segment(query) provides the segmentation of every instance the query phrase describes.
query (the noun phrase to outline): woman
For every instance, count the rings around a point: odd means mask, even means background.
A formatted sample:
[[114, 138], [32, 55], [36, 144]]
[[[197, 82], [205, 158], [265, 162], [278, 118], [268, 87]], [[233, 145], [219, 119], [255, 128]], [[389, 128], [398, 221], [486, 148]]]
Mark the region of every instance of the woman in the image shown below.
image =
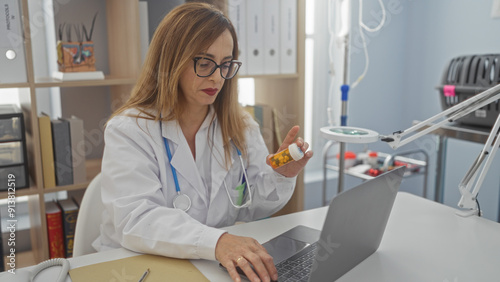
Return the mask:
[[[257, 124], [238, 104], [236, 90], [237, 80], [232, 80], [241, 63], [236, 61], [238, 48], [235, 31], [229, 20], [219, 11], [207, 4], [189, 3], [177, 7], [164, 18], [154, 34], [142, 72], [129, 100], [114, 115], [107, 124], [102, 169], [102, 197], [105, 208], [101, 235], [93, 244], [99, 250], [122, 247], [139, 252], [182, 258], [197, 258], [217, 260], [226, 267], [233, 280], [240, 281], [236, 266], [240, 267], [251, 281], [277, 279], [277, 272], [269, 255], [255, 239], [232, 235], [219, 228], [233, 224], [237, 221], [248, 221], [268, 216], [282, 208], [292, 195], [297, 175], [312, 156], [312, 151], [307, 152], [308, 145], [299, 138], [294, 142], [306, 153], [304, 158], [274, 171], [266, 162], [268, 153]], [[284, 148], [293, 142], [299, 129], [296, 125], [291, 129], [280, 148]]]

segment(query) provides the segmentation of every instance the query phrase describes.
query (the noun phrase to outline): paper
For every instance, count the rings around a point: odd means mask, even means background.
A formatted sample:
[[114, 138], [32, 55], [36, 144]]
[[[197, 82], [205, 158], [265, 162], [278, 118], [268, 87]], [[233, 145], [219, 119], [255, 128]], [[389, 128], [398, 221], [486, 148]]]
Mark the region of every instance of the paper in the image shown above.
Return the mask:
[[145, 271], [149, 268], [150, 272], [146, 278], [146, 282], [162, 281], [210, 281], [188, 260], [178, 259], [152, 255], [140, 255], [127, 258], [90, 265], [73, 269], [69, 271], [72, 282], [105, 281], [114, 282], [126, 282], [124, 281], [137, 282], [141, 278]]

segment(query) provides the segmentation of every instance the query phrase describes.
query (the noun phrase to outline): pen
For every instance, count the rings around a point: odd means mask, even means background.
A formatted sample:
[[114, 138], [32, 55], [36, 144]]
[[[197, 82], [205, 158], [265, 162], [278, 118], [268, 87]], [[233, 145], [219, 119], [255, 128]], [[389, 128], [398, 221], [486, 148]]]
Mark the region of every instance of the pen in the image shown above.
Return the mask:
[[145, 281], [146, 278], [150, 271], [149, 267], [144, 273], [141, 278], [140, 278], [138, 282], [142, 282]]

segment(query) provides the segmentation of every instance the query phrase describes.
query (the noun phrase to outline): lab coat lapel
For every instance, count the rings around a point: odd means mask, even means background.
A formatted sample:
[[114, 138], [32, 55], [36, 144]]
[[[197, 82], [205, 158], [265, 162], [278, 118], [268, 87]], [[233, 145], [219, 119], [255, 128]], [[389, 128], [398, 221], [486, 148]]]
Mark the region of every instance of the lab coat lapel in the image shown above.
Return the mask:
[[[226, 168], [225, 161], [224, 150], [222, 138], [222, 133], [220, 127], [215, 125], [212, 153], [211, 165], [212, 171], [212, 186], [211, 201], [212, 203], [215, 197], [220, 190], [221, 189], [225, 189], [223, 186], [223, 181], [226, 177], [228, 173], [228, 169]], [[231, 162], [229, 165], [229, 170], [235, 161], [236, 153], [231, 153]], [[218, 125], [218, 121], [213, 121]]]
[[202, 182], [201, 176], [196, 168], [196, 165], [190, 149], [183, 135], [181, 128], [178, 126], [177, 121], [164, 122], [163, 136], [174, 143], [174, 147], [171, 144], [170, 148], [172, 155], [171, 165], [176, 169], [180, 183], [181, 182], [181, 178], [189, 183], [191, 187], [183, 187], [179, 182], [181, 191], [182, 193], [184, 189], [195, 189], [203, 200], [203, 201], [207, 206], [205, 186]]

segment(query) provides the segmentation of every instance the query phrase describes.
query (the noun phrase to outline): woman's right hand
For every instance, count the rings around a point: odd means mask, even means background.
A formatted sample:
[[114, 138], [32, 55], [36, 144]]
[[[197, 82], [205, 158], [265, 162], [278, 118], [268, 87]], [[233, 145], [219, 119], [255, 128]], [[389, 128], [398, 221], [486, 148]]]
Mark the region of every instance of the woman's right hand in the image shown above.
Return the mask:
[[219, 238], [216, 246], [215, 253], [216, 258], [227, 270], [233, 281], [241, 281], [241, 278], [236, 269], [237, 266], [242, 270], [250, 281], [277, 281], [278, 277], [277, 271], [274, 265], [273, 259], [268, 253], [266, 249], [256, 240], [252, 238], [233, 235], [226, 233]]

